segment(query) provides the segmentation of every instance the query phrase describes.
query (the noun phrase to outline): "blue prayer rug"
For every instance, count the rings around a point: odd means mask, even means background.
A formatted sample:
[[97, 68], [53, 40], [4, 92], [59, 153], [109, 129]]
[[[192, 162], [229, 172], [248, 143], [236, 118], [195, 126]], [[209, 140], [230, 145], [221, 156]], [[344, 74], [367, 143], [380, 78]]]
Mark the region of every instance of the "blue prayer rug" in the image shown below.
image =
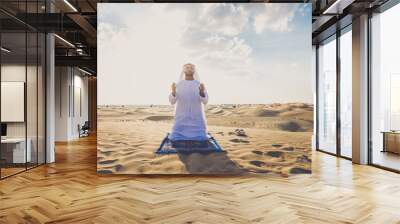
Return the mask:
[[183, 140], [171, 141], [169, 138], [169, 132], [166, 137], [163, 140], [160, 146], [156, 152], [154, 153], [158, 154], [162, 154], [185, 153], [200, 153], [221, 152], [225, 152], [210, 133], [208, 133], [208, 140], [204, 141]]

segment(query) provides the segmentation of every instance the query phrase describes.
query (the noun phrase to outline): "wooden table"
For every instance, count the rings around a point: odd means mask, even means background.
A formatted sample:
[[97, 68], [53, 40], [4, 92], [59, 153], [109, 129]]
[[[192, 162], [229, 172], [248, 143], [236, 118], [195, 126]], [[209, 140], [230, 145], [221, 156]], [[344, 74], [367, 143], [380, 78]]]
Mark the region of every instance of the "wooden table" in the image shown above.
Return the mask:
[[398, 154], [400, 154], [400, 131], [384, 131], [380, 133], [383, 133], [383, 151], [381, 152], [390, 152]]

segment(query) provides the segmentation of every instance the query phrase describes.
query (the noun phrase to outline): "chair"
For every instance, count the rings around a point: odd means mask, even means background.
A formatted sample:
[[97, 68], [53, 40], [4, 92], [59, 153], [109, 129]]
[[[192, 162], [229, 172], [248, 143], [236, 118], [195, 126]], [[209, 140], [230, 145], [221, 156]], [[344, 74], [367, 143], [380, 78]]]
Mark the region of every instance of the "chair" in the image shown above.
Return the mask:
[[89, 121], [85, 121], [85, 122], [80, 128], [80, 125], [78, 125], [79, 137], [79, 138], [84, 137], [85, 137], [89, 136], [89, 132], [90, 128]]

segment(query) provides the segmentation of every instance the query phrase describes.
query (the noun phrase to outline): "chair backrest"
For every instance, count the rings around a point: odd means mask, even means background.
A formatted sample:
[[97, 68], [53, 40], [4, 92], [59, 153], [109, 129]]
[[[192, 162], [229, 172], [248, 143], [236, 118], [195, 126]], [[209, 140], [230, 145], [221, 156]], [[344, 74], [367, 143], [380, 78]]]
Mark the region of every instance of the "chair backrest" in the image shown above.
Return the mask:
[[85, 121], [85, 122], [82, 127], [82, 129], [89, 129], [90, 128], [90, 124], [89, 121]]

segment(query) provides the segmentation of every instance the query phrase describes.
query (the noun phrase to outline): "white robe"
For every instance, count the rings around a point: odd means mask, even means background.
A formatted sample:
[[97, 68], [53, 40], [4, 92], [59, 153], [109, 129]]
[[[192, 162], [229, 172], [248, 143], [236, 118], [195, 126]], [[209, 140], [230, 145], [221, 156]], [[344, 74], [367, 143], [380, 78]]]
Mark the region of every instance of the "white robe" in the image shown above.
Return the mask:
[[172, 131], [169, 138], [172, 140], [207, 140], [206, 122], [203, 104], [207, 104], [208, 100], [208, 95], [205, 91], [205, 97], [200, 97], [199, 90], [200, 82], [196, 80], [183, 80], [177, 83], [177, 89], [175, 97], [171, 94], [169, 96], [169, 100], [172, 105], [176, 103], [174, 123]]

